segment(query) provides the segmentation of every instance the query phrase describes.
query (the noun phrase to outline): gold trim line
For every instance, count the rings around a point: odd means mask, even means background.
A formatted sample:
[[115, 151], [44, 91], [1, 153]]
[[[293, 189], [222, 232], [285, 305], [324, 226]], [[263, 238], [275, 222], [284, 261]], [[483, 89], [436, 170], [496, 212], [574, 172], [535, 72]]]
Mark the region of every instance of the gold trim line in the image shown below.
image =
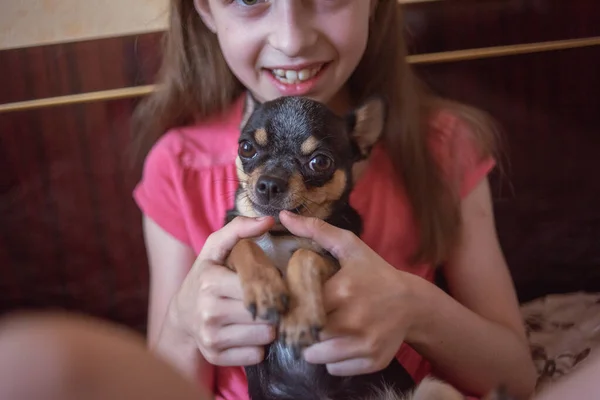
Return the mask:
[[[412, 55], [406, 57], [409, 63], [415, 65], [443, 63], [508, 56], [570, 49], [600, 45], [600, 37], [589, 37], [589, 38], [554, 41], [482, 48]], [[0, 113], [19, 111], [38, 108], [82, 103], [98, 101], [107, 101], [128, 98], [142, 97], [156, 90], [156, 85], [139, 86], [56, 97], [17, 102], [0, 105]]]
[[433, 53], [411, 55], [407, 57], [408, 62], [412, 64], [426, 64], [450, 62], [508, 56], [570, 49], [595, 46], [600, 45], [600, 37], [587, 37], [589, 38], [563, 40], [513, 45], [499, 46]]
[[6, 112], [27, 110], [30, 109], [65, 105], [86, 103], [98, 101], [107, 101], [120, 99], [141, 97], [151, 93], [155, 90], [156, 85], [147, 85], [143, 86], [130, 87], [86, 93], [39, 99], [26, 101], [9, 103], [0, 105], [0, 113]]

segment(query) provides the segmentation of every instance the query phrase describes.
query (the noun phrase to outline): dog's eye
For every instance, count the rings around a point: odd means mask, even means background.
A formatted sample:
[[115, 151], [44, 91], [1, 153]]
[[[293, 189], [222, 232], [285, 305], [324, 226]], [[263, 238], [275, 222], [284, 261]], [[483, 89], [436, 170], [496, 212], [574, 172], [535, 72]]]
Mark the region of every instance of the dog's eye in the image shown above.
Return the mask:
[[311, 169], [316, 172], [322, 172], [326, 171], [330, 169], [333, 163], [333, 161], [329, 157], [322, 155], [318, 155], [312, 159], [311, 160], [309, 164]]
[[238, 153], [241, 157], [246, 158], [252, 158], [256, 154], [256, 150], [252, 143], [248, 141], [242, 141], [239, 146]]

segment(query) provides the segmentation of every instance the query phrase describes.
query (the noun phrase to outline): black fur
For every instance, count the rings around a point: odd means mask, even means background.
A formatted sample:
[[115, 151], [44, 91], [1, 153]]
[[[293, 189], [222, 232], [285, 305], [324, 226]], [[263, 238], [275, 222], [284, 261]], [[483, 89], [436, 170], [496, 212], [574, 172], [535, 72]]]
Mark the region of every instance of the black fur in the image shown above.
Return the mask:
[[289, 350], [279, 342], [275, 342], [266, 348], [266, 357], [262, 363], [245, 368], [248, 380], [249, 395], [252, 400], [342, 400], [367, 399], [375, 393], [375, 389], [380, 389], [384, 387], [394, 389], [399, 393], [404, 393], [413, 387], [414, 383], [411, 377], [395, 358], [384, 370], [375, 373], [350, 377], [342, 377], [330, 375], [324, 365], [309, 364], [302, 359], [294, 359]]
[[[244, 173], [250, 174], [257, 168], [262, 168], [264, 174], [276, 175], [279, 179], [289, 179], [292, 173], [301, 172], [304, 184], [308, 187], [322, 187], [330, 181], [336, 169], [343, 169], [350, 177], [352, 167], [355, 162], [365, 157], [365, 149], [361, 152], [356, 142], [350, 138], [357, 120], [353, 113], [344, 118], [336, 115], [320, 103], [303, 98], [285, 97], [260, 105], [249, 96], [247, 106], [253, 111], [242, 126], [239, 142], [250, 141], [256, 149], [256, 154], [243, 160]], [[294, 349], [287, 348], [281, 341], [276, 341], [265, 348], [266, 359], [259, 364], [245, 368], [248, 380], [250, 399], [255, 400], [340, 400], [369, 398], [381, 389], [390, 388], [402, 394], [414, 387], [413, 379], [395, 359], [383, 370], [376, 373], [351, 377], [339, 377], [330, 375], [324, 365], [312, 365], [298, 357]], [[349, 205], [349, 200], [352, 184], [348, 183], [342, 195], [333, 205], [325, 221], [337, 227], [351, 231], [359, 236], [362, 232], [362, 220], [357, 211]], [[310, 156], [302, 155], [299, 150], [302, 143], [311, 136], [319, 140], [321, 144], [316, 152], [331, 158], [336, 166], [330, 173], [316, 174], [305, 168]], [[257, 129], [264, 129], [268, 134], [268, 142], [264, 148], [257, 144], [254, 136]], [[227, 212], [226, 224], [240, 214], [235, 207]], [[290, 235], [286, 231], [274, 230], [272, 235]], [[241, 186], [236, 195], [244, 195]], [[271, 213], [276, 218], [278, 209]]]

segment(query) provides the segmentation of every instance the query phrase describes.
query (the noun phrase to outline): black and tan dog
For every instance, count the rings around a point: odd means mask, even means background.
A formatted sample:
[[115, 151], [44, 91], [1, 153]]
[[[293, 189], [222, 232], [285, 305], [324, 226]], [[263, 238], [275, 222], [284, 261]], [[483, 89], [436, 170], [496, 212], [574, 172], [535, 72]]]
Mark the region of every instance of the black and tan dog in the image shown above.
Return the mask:
[[[301, 349], [315, 342], [326, 321], [321, 295], [323, 283], [339, 269], [336, 259], [312, 241], [294, 236], [277, 223], [272, 231], [258, 238], [241, 240], [230, 253], [226, 265], [240, 275], [246, 306], [253, 316], [268, 320], [279, 327], [279, 339], [266, 349], [266, 358], [262, 363], [246, 368], [251, 400], [346, 400], [371, 399], [456, 400], [464, 398], [450, 386], [436, 380], [425, 380], [413, 391], [414, 381], [395, 358], [386, 369], [377, 373], [350, 377], [331, 376], [324, 366], [309, 364], [300, 357]], [[345, 117], [340, 117], [320, 103], [302, 97], [283, 97], [260, 105], [248, 94], [242, 122], [237, 161], [239, 183], [234, 208], [228, 212], [226, 223], [239, 215], [252, 217], [266, 215], [277, 218], [282, 210], [319, 218], [333, 225], [360, 235], [362, 228], [360, 215], [349, 205], [349, 197], [353, 184], [352, 170], [356, 163], [368, 157], [371, 148], [382, 134], [385, 117], [384, 103], [375, 97]]]

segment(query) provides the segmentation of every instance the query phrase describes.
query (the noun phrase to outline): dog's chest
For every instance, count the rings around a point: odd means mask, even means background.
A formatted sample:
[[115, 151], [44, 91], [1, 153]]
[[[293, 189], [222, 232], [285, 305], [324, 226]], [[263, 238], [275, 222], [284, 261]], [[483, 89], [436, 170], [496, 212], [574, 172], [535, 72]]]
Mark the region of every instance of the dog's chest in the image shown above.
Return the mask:
[[289, 260], [294, 252], [301, 248], [309, 249], [317, 253], [322, 254], [324, 250], [319, 245], [310, 239], [302, 238], [291, 235], [272, 235], [268, 233], [255, 239], [256, 244], [260, 247], [280, 271], [285, 274]]

